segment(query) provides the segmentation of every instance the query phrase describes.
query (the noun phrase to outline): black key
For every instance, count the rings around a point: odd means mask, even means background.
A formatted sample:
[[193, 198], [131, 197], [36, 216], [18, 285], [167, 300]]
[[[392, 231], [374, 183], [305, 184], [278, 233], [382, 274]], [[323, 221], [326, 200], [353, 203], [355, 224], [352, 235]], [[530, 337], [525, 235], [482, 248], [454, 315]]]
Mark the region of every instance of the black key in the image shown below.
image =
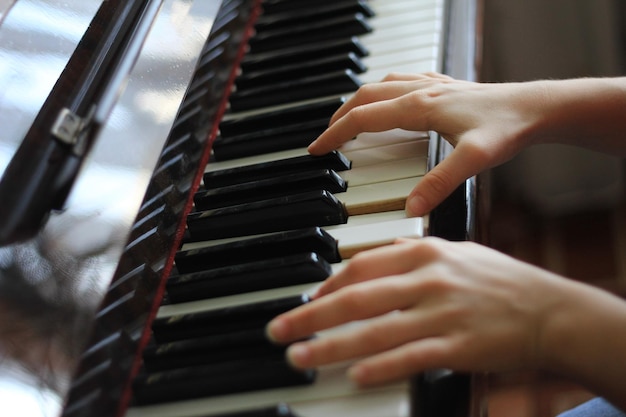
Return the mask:
[[342, 0], [329, 4], [316, 4], [310, 7], [301, 7], [296, 10], [291, 10], [280, 13], [265, 13], [261, 15], [255, 24], [256, 33], [260, 33], [266, 30], [274, 30], [291, 26], [298, 26], [316, 21], [332, 18], [342, 15], [360, 13], [367, 17], [373, 17], [375, 13], [365, 0]]
[[342, 39], [332, 39], [304, 45], [299, 45], [287, 48], [255, 54], [249, 54], [244, 57], [240, 65], [242, 73], [253, 71], [269, 70], [296, 62], [304, 62], [327, 56], [348, 53], [353, 53], [359, 57], [369, 56], [369, 52], [357, 37]]
[[366, 66], [356, 54], [349, 52], [342, 54], [324, 57], [313, 60], [293, 63], [268, 70], [253, 71], [242, 73], [235, 81], [235, 85], [238, 90], [260, 87], [269, 84], [274, 84], [292, 80], [296, 80], [306, 76], [320, 75], [348, 69], [357, 74], [363, 73], [367, 70]]
[[346, 181], [333, 170], [314, 170], [282, 176], [217, 188], [209, 189], [197, 192], [194, 196], [195, 209], [199, 211], [253, 202], [273, 198], [281, 197], [301, 192], [320, 190], [325, 190], [334, 194], [346, 191], [347, 187]]
[[338, 172], [344, 171], [350, 169], [351, 163], [343, 154], [338, 151], [333, 151], [325, 155], [319, 156], [305, 155], [273, 161], [254, 164], [207, 172], [203, 176], [204, 189], [215, 188], [290, 174], [305, 171], [319, 169], [329, 169]]
[[249, 40], [250, 52], [255, 53], [262, 52], [312, 43], [330, 39], [347, 38], [366, 34], [372, 32], [372, 28], [367, 21], [367, 17], [361, 13], [355, 13], [350, 15], [345, 15], [323, 20], [320, 22], [314, 22], [286, 28], [281, 28], [274, 30], [268, 30], [258, 33]]
[[338, 97], [319, 101], [302, 105], [296, 105], [283, 109], [263, 112], [258, 114], [228, 119], [220, 123], [220, 137], [226, 138], [268, 130], [273, 131], [282, 126], [298, 125], [314, 119], [329, 119], [346, 100], [342, 97]]
[[187, 274], [171, 276], [166, 283], [167, 292], [171, 303], [178, 303], [224, 296], [301, 284], [323, 281], [331, 274], [332, 270], [329, 263], [315, 253], [305, 253], [291, 256], [282, 256], [271, 259], [256, 262], [244, 263]]
[[157, 344], [157, 343], [148, 344], [142, 353], [144, 367], [149, 372], [154, 372], [200, 365], [205, 365], [230, 361], [235, 361], [242, 358], [247, 359], [280, 358], [285, 356], [286, 346], [277, 345], [269, 341], [266, 336], [263, 328], [246, 331], [236, 332]]
[[337, 0], [263, 0], [262, 4], [264, 13], [265, 14], [281, 13], [286, 11], [299, 9], [303, 7], [308, 7], [326, 5], [334, 4]]
[[258, 408], [243, 411], [239, 411], [216, 415], [217, 414], [212, 414], [206, 417], [297, 417], [297, 415], [291, 410], [287, 404], [279, 404], [275, 406]]
[[142, 405], [229, 394], [274, 388], [307, 385], [312, 384], [315, 380], [316, 372], [312, 370], [299, 371], [294, 369], [282, 359], [257, 361], [245, 360], [209, 365], [190, 367], [174, 370], [139, 375], [133, 383], [133, 392], [136, 403]]
[[214, 141], [212, 149], [214, 159], [220, 161], [240, 158], [248, 156], [259, 155], [280, 151], [306, 147], [328, 127], [329, 118], [325, 118], [319, 119], [315, 119], [297, 124], [285, 124], [272, 129], [260, 130], [253, 132], [236, 136], [226, 137], [219, 137]]
[[183, 251], [179, 251], [175, 256], [176, 270], [181, 274], [189, 273], [243, 263], [260, 261], [278, 256], [289, 256], [312, 251], [330, 263], [336, 263], [341, 261], [336, 240], [329, 234], [319, 227], [305, 229], [276, 233], [217, 245]]
[[213, 143], [213, 153], [212, 157], [216, 160], [225, 160], [247, 156], [263, 154], [271, 152], [308, 146], [314, 138], [318, 136], [327, 128], [331, 117], [335, 112], [346, 100], [342, 96], [302, 105], [245, 116], [224, 121], [220, 125], [220, 134]]
[[355, 91], [363, 84], [352, 70], [344, 70], [331, 73], [306, 77], [295, 80], [291, 80], [233, 92], [229, 99], [230, 109], [234, 112], [255, 109], [309, 99], [333, 95], [338, 95]]
[[269, 321], [278, 315], [308, 302], [310, 298], [306, 295], [295, 296], [222, 308], [200, 312], [183, 314], [154, 320], [152, 327], [154, 339], [159, 343], [202, 337], [211, 335], [226, 334], [249, 330], [264, 328]]
[[189, 214], [187, 218], [187, 224], [189, 235], [189, 241], [209, 240], [275, 232], [317, 226], [323, 226], [343, 224], [347, 222], [348, 215], [344, 205], [332, 194], [324, 190], [320, 190], [233, 206], [203, 211]]

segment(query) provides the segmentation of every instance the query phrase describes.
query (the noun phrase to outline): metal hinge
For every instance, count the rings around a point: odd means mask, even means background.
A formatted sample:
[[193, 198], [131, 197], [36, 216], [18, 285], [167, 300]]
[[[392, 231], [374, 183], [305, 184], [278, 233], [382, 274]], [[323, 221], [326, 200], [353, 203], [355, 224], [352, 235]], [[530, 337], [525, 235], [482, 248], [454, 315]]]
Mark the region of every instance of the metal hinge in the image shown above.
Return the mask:
[[50, 133], [63, 143], [74, 147], [76, 153], [81, 153], [83, 148], [82, 143], [84, 140], [84, 134], [92, 121], [95, 111], [95, 107], [94, 106], [86, 117], [81, 117], [67, 108], [64, 108], [60, 111]]

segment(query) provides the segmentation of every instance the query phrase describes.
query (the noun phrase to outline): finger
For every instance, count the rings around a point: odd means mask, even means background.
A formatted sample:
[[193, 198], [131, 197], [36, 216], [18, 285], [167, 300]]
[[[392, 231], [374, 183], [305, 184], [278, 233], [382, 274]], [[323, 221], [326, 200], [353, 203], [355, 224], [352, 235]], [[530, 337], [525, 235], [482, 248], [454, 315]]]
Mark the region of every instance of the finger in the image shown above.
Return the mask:
[[453, 78], [447, 75], [435, 72], [413, 73], [397, 73], [393, 72], [384, 77], [383, 82], [390, 81], [410, 81], [430, 79], [443, 80], [450, 80]]
[[[419, 108], [411, 112], [409, 118], [405, 117], [406, 109], [400, 96], [400, 98], [374, 102], [357, 106], [351, 109], [328, 128], [313, 142], [309, 146], [308, 151], [314, 155], [322, 155], [336, 149], [363, 132], [379, 132], [393, 129], [394, 128], [408, 128], [407, 118], [411, 124], [415, 119], [419, 120]], [[409, 127], [408, 130], [414, 130]]]
[[352, 109], [364, 105], [389, 100], [400, 97], [413, 91], [420, 88], [420, 84], [414, 82], [416, 79], [405, 79], [391, 80], [375, 83], [369, 83], [359, 88], [356, 93], [345, 102], [333, 115], [330, 120], [329, 125], [333, 125], [338, 120], [344, 116]]
[[481, 172], [489, 166], [484, 154], [474, 147], [463, 144], [459, 144], [452, 153], [432, 169], [424, 175], [408, 196], [406, 204], [406, 211], [409, 216], [422, 216], [428, 213], [444, 200], [448, 196], [461, 184], [467, 179]]
[[266, 331], [269, 338], [275, 342], [282, 343], [305, 338], [319, 331], [357, 320], [367, 319], [387, 313], [391, 311], [405, 309], [417, 302], [415, 294], [406, 289], [406, 281], [400, 277], [387, 277], [384, 282], [378, 280], [347, 287], [276, 317], [268, 325]]
[[359, 106], [375, 102], [388, 100], [399, 97], [416, 90], [429, 86], [442, 80], [442, 76], [439, 74], [430, 75], [430, 73], [422, 74], [412, 74], [390, 73], [380, 82], [367, 84], [359, 88], [332, 116], [329, 125], [333, 124], [352, 109]]
[[463, 354], [454, 348], [454, 344], [447, 337], [431, 337], [408, 343], [399, 347], [368, 358], [358, 362], [349, 369], [348, 375], [358, 386], [371, 386], [406, 379], [420, 372], [430, 369], [445, 368], [451, 356]]
[[287, 356], [289, 360], [295, 367], [305, 369], [375, 354], [395, 348], [413, 340], [432, 337], [439, 334], [441, 330], [438, 324], [441, 320], [436, 311], [428, 309], [422, 310], [413, 309], [408, 312], [395, 311], [367, 321], [340, 328], [335, 331], [312, 340], [294, 344], [287, 349]]
[[355, 255], [341, 271], [325, 280], [314, 294], [313, 298], [317, 298], [336, 291], [341, 288], [358, 283], [386, 276], [403, 274], [420, 267], [433, 260], [433, 253], [421, 240], [409, 239], [398, 240], [395, 244], [372, 249]]

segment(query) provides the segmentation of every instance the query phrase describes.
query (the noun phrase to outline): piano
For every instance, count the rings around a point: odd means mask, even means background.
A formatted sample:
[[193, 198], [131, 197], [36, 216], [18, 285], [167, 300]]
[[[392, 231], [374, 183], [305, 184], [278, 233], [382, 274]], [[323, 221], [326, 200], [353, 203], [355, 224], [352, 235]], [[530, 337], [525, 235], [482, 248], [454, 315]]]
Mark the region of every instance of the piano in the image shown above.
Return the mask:
[[[485, 414], [484, 381], [481, 375], [462, 375], [446, 370], [432, 370], [405, 382], [364, 390], [354, 388], [343, 377], [344, 364], [300, 372], [284, 364], [283, 348], [266, 343], [261, 330], [271, 316], [308, 300], [306, 294], [358, 251], [390, 242], [396, 237], [434, 235], [454, 240], [485, 240], [479, 216], [484, 212], [479, 178], [471, 178], [426, 218], [408, 219], [403, 211], [404, 198], [418, 178], [450, 152], [450, 146], [433, 132], [394, 131], [361, 135], [337, 152], [316, 159], [306, 155], [305, 146], [327, 125], [330, 115], [360, 84], [378, 81], [389, 72], [443, 72], [458, 78], [475, 79], [479, 57], [481, 4], [473, 0], [197, 0], [127, 1], [140, 11], [121, 59], [110, 73], [110, 84], [92, 117], [101, 122], [71, 185], [63, 204], [46, 213], [41, 223], [19, 225], [32, 233], [5, 240], [0, 247], [0, 309], [0, 395], [4, 415], [77, 417], [212, 416], [477, 416]], [[0, 4], [1, 108], [0, 168], [6, 186], [9, 168], [31, 163], [20, 157], [20, 145], [46, 106], [98, 17], [122, 10], [125, 1], [71, 0], [18, 0]], [[2, 204], [26, 198], [13, 181], [0, 193]]]

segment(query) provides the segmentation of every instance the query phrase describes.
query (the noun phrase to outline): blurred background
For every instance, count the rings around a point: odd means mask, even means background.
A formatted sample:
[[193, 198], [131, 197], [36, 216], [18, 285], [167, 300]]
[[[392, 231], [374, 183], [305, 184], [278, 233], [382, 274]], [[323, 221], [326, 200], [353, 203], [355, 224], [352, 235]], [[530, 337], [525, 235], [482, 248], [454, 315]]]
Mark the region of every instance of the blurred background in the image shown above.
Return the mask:
[[[502, 251], [570, 278], [590, 282], [626, 297], [626, 160], [562, 145], [542, 145], [527, 150], [510, 162], [490, 172], [492, 205], [489, 223], [490, 245]], [[626, 75], [626, 3], [622, 0], [485, 0], [483, 42], [482, 81], [490, 82], [599, 76]], [[490, 385], [490, 417], [551, 417], [586, 400], [593, 395], [570, 382], [550, 375], [538, 374], [493, 375]]]

